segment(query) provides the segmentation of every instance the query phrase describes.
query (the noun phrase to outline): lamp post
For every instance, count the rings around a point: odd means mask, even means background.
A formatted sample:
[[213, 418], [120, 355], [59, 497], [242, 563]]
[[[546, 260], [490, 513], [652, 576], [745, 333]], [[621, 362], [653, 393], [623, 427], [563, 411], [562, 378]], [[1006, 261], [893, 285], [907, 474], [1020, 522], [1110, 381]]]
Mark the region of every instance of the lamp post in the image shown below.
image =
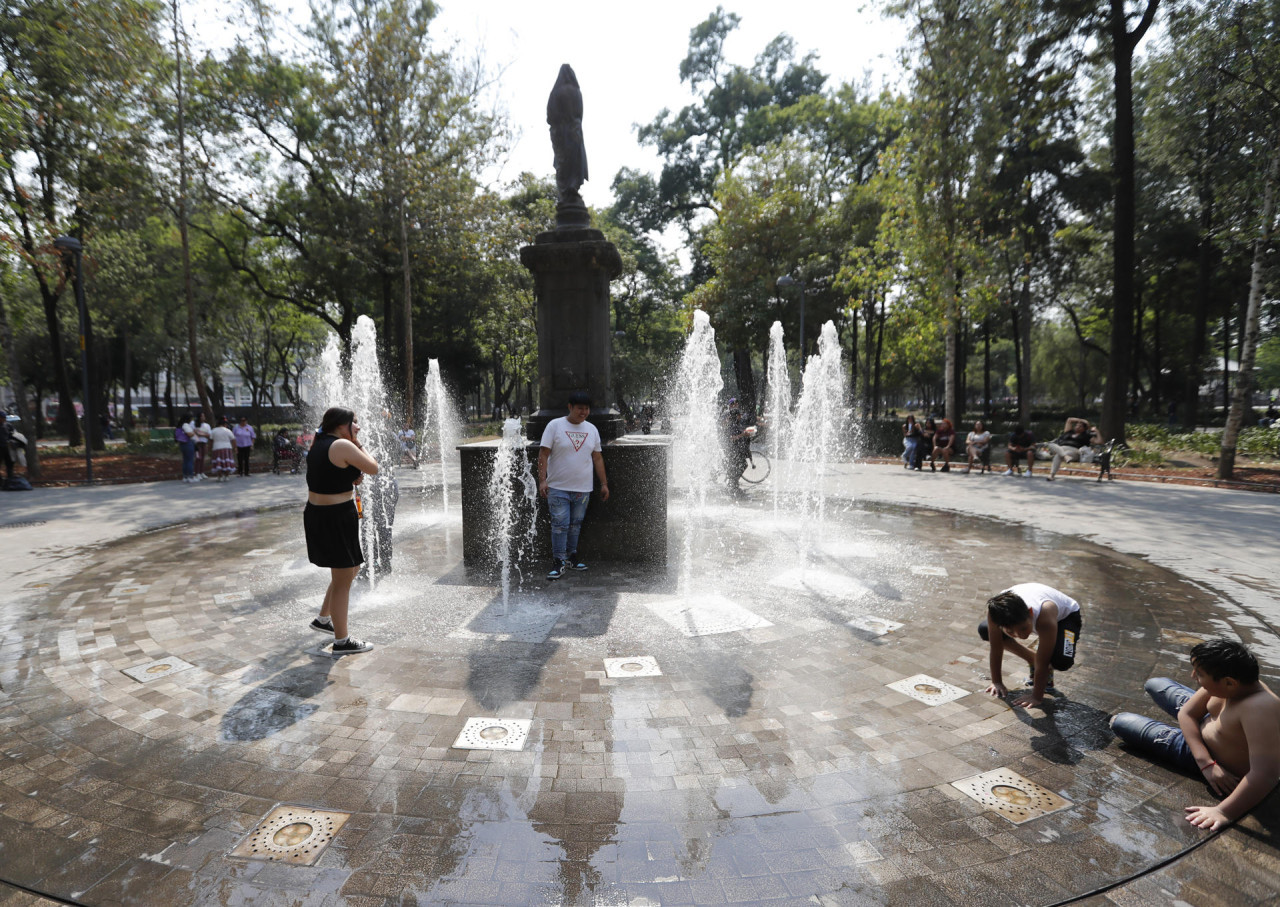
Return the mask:
[[86, 337], [87, 331], [87, 312], [83, 284], [82, 256], [83, 246], [79, 240], [71, 236], [61, 236], [54, 240], [54, 245], [63, 255], [65, 259], [73, 259], [75, 271], [75, 290], [79, 320], [79, 340], [81, 360], [82, 378], [83, 436], [85, 450], [86, 472], [86, 480], [88, 484], [93, 484], [92, 461], [92, 443], [90, 437], [90, 428], [92, 415], [91, 406]]
[[788, 288], [796, 285], [800, 286], [800, 312], [799, 333], [801, 364], [803, 369], [805, 351], [804, 347], [805, 341], [805, 331], [804, 327], [805, 317], [805, 303], [806, 285], [802, 277], [798, 281], [789, 274], [785, 274], [776, 279], [777, 288]]

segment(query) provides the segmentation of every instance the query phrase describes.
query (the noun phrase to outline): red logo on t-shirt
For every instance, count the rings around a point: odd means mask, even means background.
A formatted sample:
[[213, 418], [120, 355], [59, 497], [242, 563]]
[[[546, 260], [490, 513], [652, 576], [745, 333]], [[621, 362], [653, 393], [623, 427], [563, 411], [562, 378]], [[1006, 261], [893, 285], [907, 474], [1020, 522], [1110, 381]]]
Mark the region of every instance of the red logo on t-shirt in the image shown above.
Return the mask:
[[584, 432], [575, 432], [566, 430], [566, 435], [572, 443], [575, 452], [579, 451], [582, 445], [588, 437], [588, 433]]

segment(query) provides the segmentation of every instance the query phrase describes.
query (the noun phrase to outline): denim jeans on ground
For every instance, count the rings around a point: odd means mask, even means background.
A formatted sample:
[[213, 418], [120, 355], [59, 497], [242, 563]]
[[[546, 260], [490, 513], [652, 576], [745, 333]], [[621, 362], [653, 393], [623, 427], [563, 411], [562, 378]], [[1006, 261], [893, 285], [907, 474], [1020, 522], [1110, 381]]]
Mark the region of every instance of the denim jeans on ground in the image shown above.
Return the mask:
[[551, 532], [553, 559], [564, 561], [568, 552], [576, 552], [582, 523], [590, 497], [590, 492], [574, 492], [548, 488], [547, 500], [551, 518]]
[[182, 473], [184, 478], [192, 477], [195, 473], [194, 465], [195, 453], [195, 442], [191, 441], [179, 442], [182, 456]]
[[[1199, 768], [1180, 729], [1133, 713], [1116, 714], [1112, 724], [1113, 731], [1123, 741], [1139, 752], [1195, 774], [1199, 774]], [[1178, 711], [1196, 691], [1169, 678], [1151, 678], [1145, 684], [1146, 692], [1165, 712], [1176, 718]]]

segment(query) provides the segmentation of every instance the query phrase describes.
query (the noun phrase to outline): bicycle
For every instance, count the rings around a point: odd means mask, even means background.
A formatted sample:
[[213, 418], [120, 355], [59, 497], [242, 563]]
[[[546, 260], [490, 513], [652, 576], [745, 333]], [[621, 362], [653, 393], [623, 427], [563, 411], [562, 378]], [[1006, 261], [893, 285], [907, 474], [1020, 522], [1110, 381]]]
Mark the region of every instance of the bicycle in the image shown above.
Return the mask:
[[760, 484], [770, 475], [771, 465], [770, 460], [760, 448], [753, 444], [748, 451], [747, 465], [741, 477], [745, 481], [752, 484]]

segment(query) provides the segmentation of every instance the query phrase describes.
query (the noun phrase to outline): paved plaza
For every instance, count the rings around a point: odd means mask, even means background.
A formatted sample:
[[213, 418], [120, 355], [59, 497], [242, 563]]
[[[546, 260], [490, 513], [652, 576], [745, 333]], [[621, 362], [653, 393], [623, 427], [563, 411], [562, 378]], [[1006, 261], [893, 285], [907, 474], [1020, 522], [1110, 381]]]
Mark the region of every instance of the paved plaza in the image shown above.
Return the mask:
[[[447, 513], [426, 472], [403, 475], [392, 576], [354, 594], [351, 630], [377, 646], [370, 654], [331, 659], [309, 626], [328, 577], [307, 563], [301, 533], [302, 478], [266, 475], [233, 482], [50, 490], [0, 496], [6, 593], [0, 616], [0, 879], [0, 906], [68, 901], [89, 904], [959, 904], [1275, 904], [1280, 886], [1280, 793], [1230, 829], [1213, 836], [1184, 822], [1183, 806], [1213, 801], [1204, 784], [1129, 753], [1111, 737], [1106, 717], [1121, 709], [1157, 715], [1141, 690], [1149, 675], [1190, 681], [1186, 650], [1199, 639], [1230, 634], [1253, 646], [1273, 687], [1280, 676], [1280, 513], [1275, 496], [1188, 487], [912, 473], [894, 467], [840, 464], [825, 468], [823, 519], [778, 508], [768, 482], [740, 501], [713, 495], [705, 514], [690, 517], [674, 491], [669, 567], [602, 564], [547, 584], [540, 569], [515, 580], [507, 602], [493, 577], [464, 567], [457, 484]], [[1078, 662], [1043, 709], [1014, 709], [985, 695], [987, 651], [975, 628], [991, 593], [1029, 579], [1060, 587], [1083, 603]], [[1026, 676], [1020, 662], [1006, 659], [1006, 681]]]

